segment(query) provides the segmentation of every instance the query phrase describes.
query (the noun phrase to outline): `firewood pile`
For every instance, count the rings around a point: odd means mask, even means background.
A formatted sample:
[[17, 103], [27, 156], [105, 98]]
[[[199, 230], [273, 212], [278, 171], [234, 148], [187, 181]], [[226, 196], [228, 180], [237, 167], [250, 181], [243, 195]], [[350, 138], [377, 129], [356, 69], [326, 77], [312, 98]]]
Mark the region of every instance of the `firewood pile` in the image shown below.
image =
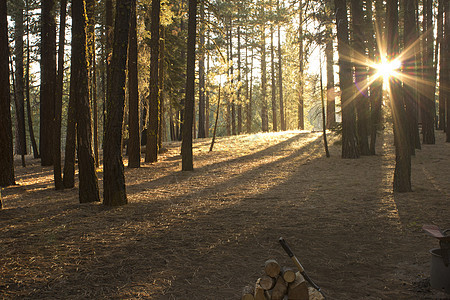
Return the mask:
[[290, 267], [280, 267], [276, 260], [270, 259], [265, 262], [264, 271], [264, 275], [257, 279], [256, 283], [253, 285], [249, 285], [244, 287], [241, 300], [321, 300], [325, 298], [314, 288], [308, 286], [307, 282], [301, 273]]

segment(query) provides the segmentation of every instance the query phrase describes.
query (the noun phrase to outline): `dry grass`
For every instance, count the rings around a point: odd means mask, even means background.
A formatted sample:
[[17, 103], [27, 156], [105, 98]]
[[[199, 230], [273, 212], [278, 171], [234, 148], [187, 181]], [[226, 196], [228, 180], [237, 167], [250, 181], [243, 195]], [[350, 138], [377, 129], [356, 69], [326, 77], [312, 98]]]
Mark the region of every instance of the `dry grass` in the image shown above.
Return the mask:
[[309, 273], [333, 299], [403, 299], [438, 298], [439, 294], [431, 291], [423, 284], [429, 275], [429, 249], [437, 246], [437, 242], [421, 233], [421, 224], [434, 223], [450, 229], [450, 194], [450, 144], [443, 143], [443, 134], [438, 132], [437, 145], [425, 145], [413, 159], [413, 193], [393, 194], [391, 190], [394, 161], [391, 134], [381, 137], [378, 155], [354, 160], [341, 160], [339, 146], [331, 146], [331, 158], [325, 159], [320, 133], [294, 132], [258, 134], [218, 139], [213, 152], [208, 152], [210, 139], [197, 140], [194, 146], [195, 172], [182, 172], [179, 143], [167, 143], [168, 150], [156, 164], [145, 164], [139, 169], [126, 169], [126, 176], [129, 205], [113, 209], [97, 204], [78, 204], [77, 188], [61, 192], [53, 191], [51, 168], [40, 167], [38, 161], [29, 159], [27, 168], [16, 167], [17, 185], [3, 190], [4, 209], [0, 213], [0, 298], [8, 299], [238, 299], [243, 286], [256, 280], [266, 259], [274, 258], [286, 265], [292, 264], [277, 242], [279, 236], [285, 236]]

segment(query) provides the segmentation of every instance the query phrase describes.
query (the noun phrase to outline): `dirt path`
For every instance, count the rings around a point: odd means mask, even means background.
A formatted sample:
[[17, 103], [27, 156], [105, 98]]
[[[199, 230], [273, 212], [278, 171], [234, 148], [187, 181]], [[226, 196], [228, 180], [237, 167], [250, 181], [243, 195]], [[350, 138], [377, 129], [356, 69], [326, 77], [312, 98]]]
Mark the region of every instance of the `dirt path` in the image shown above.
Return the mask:
[[168, 150], [156, 164], [147, 164], [136, 170], [126, 169], [127, 190], [130, 205], [110, 210], [100, 204], [79, 205], [77, 198], [77, 188], [62, 192], [53, 191], [51, 168], [41, 168], [35, 160], [28, 168], [16, 167], [17, 186], [2, 190], [4, 210], [0, 211], [0, 298], [93, 299], [239, 299], [242, 287], [258, 278], [265, 260], [273, 257], [285, 265], [293, 265], [278, 244], [280, 235], [286, 238], [302, 261], [308, 272], [327, 293], [330, 299], [443, 299], [443, 295], [430, 291], [426, 284], [430, 265], [429, 249], [437, 246], [437, 242], [423, 233], [420, 226], [431, 223], [450, 229], [450, 144], [443, 143], [443, 134], [438, 132], [436, 145], [425, 145], [413, 159], [413, 193], [393, 194], [391, 190], [394, 158], [391, 135], [381, 138], [377, 156], [351, 160], [340, 160], [340, 145], [331, 146], [331, 159], [324, 158], [320, 133], [288, 132], [273, 134], [259, 134], [219, 139], [212, 154], [208, 152], [210, 139], [199, 140], [194, 144], [195, 172], [180, 172], [179, 143], [167, 144]]

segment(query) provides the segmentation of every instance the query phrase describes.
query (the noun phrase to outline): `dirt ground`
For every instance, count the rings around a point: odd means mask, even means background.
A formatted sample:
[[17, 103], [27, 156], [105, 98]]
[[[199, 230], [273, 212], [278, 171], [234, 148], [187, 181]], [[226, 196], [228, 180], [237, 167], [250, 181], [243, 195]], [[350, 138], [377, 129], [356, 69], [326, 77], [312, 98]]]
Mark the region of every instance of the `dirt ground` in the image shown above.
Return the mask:
[[378, 155], [354, 160], [340, 159], [340, 144], [331, 142], [331, 159], [324, 156], [321, 133], [292, 132], [245, 135], [218, 139], [213, 152], [208, 152], [210, 139], [197, 140], [194, 145], [195, 172], [181, 172], [180, 144], [174, 143], [166, 144], [168, 150], [156, 164], [145, 164], [139, 169], [126, 169], [128, 205], [118, 208], [108, 208], [99, 203], [79, 205], [76, 188], [59, 192], [53, 189], [52, 168], [39, 166], [39, 161], [27, 157], [28, 165], [25, 169], [16, 161], [16, 185], [2, 190], [3, 209], [0, 214], [0, 299], [239, 299], [244, 286], [254, 282], [261, 274], [265, 260], [272, 258], [287, 266], [294, 266], [278, 243], [280, 235], [287, 240], [311, 277], [320, 285], [330, 299], [445, 299], [446, 295], [430, 290], [429, 282], [431, 256], [429, 250], [438, 246], [438, 241], [426, 235], [421, 229], [423, 224], [435, 224], [443, 228], [450, 228], [450, 143], [444, 143], [444, 134], [437, 131], [437, 145], [423, 145], [412, 160], [412, 193], [394, 194], [392, 190], [394, 163], [392, 135], [385, 132], [379, 139]]

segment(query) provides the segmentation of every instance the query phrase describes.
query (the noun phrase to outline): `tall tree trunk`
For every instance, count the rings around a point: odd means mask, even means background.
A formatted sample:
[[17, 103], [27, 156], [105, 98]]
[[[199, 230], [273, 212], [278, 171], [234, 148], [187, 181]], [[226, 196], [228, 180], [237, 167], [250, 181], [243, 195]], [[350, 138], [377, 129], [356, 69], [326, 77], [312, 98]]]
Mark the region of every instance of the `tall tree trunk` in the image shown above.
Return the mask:
[[140, 118], [139, 111], [139, 102], [138, 79], [138, 67], [137, 62], [138, 58], [136, 22], [137, 18], [136, 11], [136, 1], [132, 0], [131, 17], [130, 24], [128, 54], [128, 78], [129, 112], [129, 131], [128, 154], [128, 167], [135, 168], [140, 168], [140, 126], [139, 122]]
[[189, 15], [188, 30], [187, 53], [187, 68], [186, 89], [185, 108], [182, 143], [181, 149], [182, 161], [182, 171], [193, 171], [192, 131], [194, 113], [195, 93], [195, 57], [196, 35], [196, 22], [197, 0], [189, 0]]
[[22, 161], [22, 166], [25, 167], [25, 156], [27, 153], [26, 141], [25, 122], [24, 95], [24, 83], [23, 48], [24, 22], [23, 18], [24, 6], [23, 0], [18, 0], [15, 6], [14, 18], [15, 24], [15, 45], [14, 49], [15, 53], [15, 79], [16, 85], [15, 98], [17, 127], [16, 148], [16, 154], [21, 155]]
[[87, 37], [87, 42], [88, 74], [89, 99], [89, 103], [91, 103], [93, 110], [92, 121], [93, 119], [93, 130], [94, 154], [95, 166], [99, 166], [98, 159], [98, 136], [97, 131], [98, 127], [97, 120], [96, 83], [95, 61], [96, 57], [95, 52], [95, 27], [96, 23], [95, 18], [96, 0], [86, 0], [87, 27], [86, 33]]
[[[370, 137], [369, 152], [372, 156], [376, 154], [376, 141], [381, 122], [381, 110], [383, 91], [383, 78], [381, 77], [376, 78], [370, 86]], [[376, 13], [375, 22], [372, 21], [373, 17], [372, 8], [372, 0], [368, 1], [367, 15], [368, 17], [368, 22], [367, 26], [369, 29], [368, 35], [375, 38], [369, 38], [369, 58], [376, 63], [381, 63], [381, 53], [376, 40], [382, 41], [383, 39], [382, 32], [384, 31], [383, 20], [384, 19], [383, 12], [384, 8], [381, 0], [375, 0]], [[370, 75], [374, 74], [375, 70], [371, 69], [370, 71]]]
[[238, 79], [237, 96], [237, 134], [241, 134], [242, 132], [242, 108], [241, 93], [242, 89], [241, 80], [242, 80], [241, 73], [242, 73], [241, 66], [241, 29], [239, 25], [237, 28], [238, 47], [237, 45], [238, 56], [237, 59], [238, 76], [237, 81]]
[[298, 111], [298, 129], [304, 130], [304, 98], [303, 94], [304, 90], [304, 81], [303, 76], [304, 62], [303, 64], [304, 57], [304, 53], [303, 38], [304, 40], [303, 31], [303, 0], [300, 0], [299, 3], [299, 88]]
[[351, 64], [347, 59], [350, 55], [349, 50], [348, 25], [346, 0], [334, 0], [337, 30], [339, 61], [339, 77], [341, 96], [342, 124], [342, 158], [359, 158], [359, 152], [356, 134], [356, 127], [355, 108], [354, 103], [351, 98], [353, 94]]
[[151, 55], [149, 89], [149, 119], [147, 129], [147, 140], [145, 161], [152, 163], [157, 161], [158, 145], [157, 137], [158, 133], [159, 111], [160, 107], [159, 98], [158, 71], [159, 66], [159, 38], [160, 16], [160, 0], [152, 0], [151, 30], [151, 36], [150, 47]]
[[[111, 81], [111, 65], [112, 51], [114, 35], [114, 17], [113, 0], [105, 0], [105, 45], [106, 51], [105, 55], [106, 61], [105, 60], [106, 68], [106, 94], [103, 100], [103, 134], [105, 134], [106, 126], [106, 121], [107, 105], [109, 92]], [[103, 141], [105, 137], [103, 135]]]
[[[444, 12], [445, 19], [444, 24], [443, 53], [445, 53], [443, 64], [441, 64], [441, 74], [444, 74], [441, 78], [441, 86], [446, 87], [450, 87], [450, 1], [445, 1]], [[447, 118], [446, 127], [446, 142], [450, 142], [450, 91], [448, 88], [443, 90], [443, 95], [445, 92], [446, 110], [446, 120]]]
[[[210, 123], [210, 82], [209, 78], [210, 64], [210, 50], [209, 52], [211, 34], [208, 25], [207, 35], [207, 44], [206, 46], [208, 50], [207, 52], [207, 56], [206, 77], [206, 84], [205, 82], [206, 87], [205, 106], [206, 104], [205, 111], [205, 133], [206, 137], [209, 137]], [[208, 19], [207, 21], [209, 25], [210, 22], [210, 13], [208, 13]]]
[[271, 90], [272, 112], [272, 117], [273, 131], [278, 131], [277, 122], [277, 112], [276, 93], [276, 88], [275, 67], [275, 58], [274, 43], [273, 39], [274, 31], [272, 24], [270, 28], [271, 34]]
[[[437, 32], [436, 43], [434, 71], [435, 79], [436, 80], [438, 61], [438, 59], [442, 65], [444, 58], [443, 50], [444, 46], [443, 41], [443, 28], [444, 22], [443, 18], [444, 6], [444, 0], [438, 0], [438, 5]], [[441, 130], [445, 130], [446, 125], [445, 114], [445, 98], [441, 94], [442, 87], [443, 86], [439, 85], [439, 97], [438, 129]], [[441, 77], [443, 73], [439, 72], [439, 76]], [[439, 57], [438, 55], [439, 52]]]
[[159, 61], [159, 85], [160, 105], [159, 114], [158, 135], [158, 147], [160, 154], [164, 151], [162, 143], [165, 138], [165, 62], [164, 64], [165, 58], [165, 27], [161, 25], [160, 32], [160, 51], [159, 56], [160, 54]]
[[231, 96], [230, 94], [231, 102], [231, 133], [232, 135], [236, 135], [236, 109], [235, 92], [234, 76], [233, 47], [233, 43], [232, 34], [233, 36], [232, 27], [232, 20], [230, 15], [230, 36], [229, 34], [230, 39], [229, 43], [230, 49], [230, 60], [231, 66], [230, 64], [231, 92]]
[[52, 153], [53, 145], [53, 122], [55, 111], [54, 112], [56, 78], [56, 25], [55, 12], [56, 0], [42, 0], [41, 27], [41, 75], [40, 98], [40, 146], [41, 162], [42, 166], [49, 166], [53, 164], [53, 157]]
[[252, 108], [253, 99], [252, 101], [253, 95], [253, 70], [254, 52], [254, 48], [252, 47], [251, 51], [250, 72], [250, 76], [248, 86], [248, 90], [249, 96], [248, 94], [247, 117], [247, 133], [251, 133], [252, 131], [252, 115], [253, 117]]
[[432, 14], [433, 0], [424, 0], [424, 38], [427, 38], [424, 42], [424, 56], [423, 60], [424, 64], [424, 80], [423, 89], [425, 94], [422, 100], [422, 105], [423, 109], [422, 120], [423, 142], [425, 144], [435, 144], [435, 134], [434, 130], [435, 124], [435, 83], [433, 80], [433, 49], [434, 39]]
[[108, 206], [118, 206], [127, 204], [127, 200], [124, 171], [124, 167], [122, 157], [121, 141], [125, 99], [126, 64], [127, 60], [127, 55], [129, 28], [132, 6], [136, 3], [132, 0], [125, 0], [118, 3], [116, 10], [114, 32], [113, 54], [111, 62], [111, 80], [108, 89], [107, 115], [104, 145], [104, 198], [103, 203]]
[[66, 16], [67, 0], [61, 0], [60, 17], [59, 39], [58, 58], [57, 83], [55, 101], [55, 115], [53, 128], [54, 132], [53, 165], [54, 173], [55, 189], [60, 190], [64, 188], [61, 171], [61, 130], [62, 108], [63, 85], [64, 65], [64, 54], [65, 38]]
[[27, 116], [29, 133], [33, 151], [33, 157], [36, 159], [40, 157], [35, 137], [33, 128], [32, 115], [31, 107], [30, 90], [30, 41], [29, 18], [30, 20], [28, 5], [29, 7], [29, 0], [26, 0], [26, 11], [27, 19], [26, 23], [27, 41], [27, 58], [26, 71], [25, 90], [26, 96]]
[[368, 101], [366, 101], [367, 89], [365, 86], [367, 75], [366, 66], [359, 62], [366, 52], [363, 28], [364, 30], [363, 17], [362, 4], [361, 0], [351, 0], [352, 11], [353, 29], [354, 44], [352, 48], [355, 54], [351, 57], [357, 57], [354, 62], [355, 74], [355, 86], [357, 87], [356, 96], [354, 100], [357, 111], [357, 129], [359, 140], [359, 150], [361, 155], [369, 155], [368, 130]]
[[[278, 80], [279, 98], [280, 120], [280, 126], [282, 131], [286, 131], [286, 126], [284, 109], [283, 90], [283, 86], [282, 65], [282, 59], [281, 38], [281, 26], [282, 25], [278, 24], [278, 57]], [[279, 0], [277, 0], [277, 12], [279, 17], [281, 17]]]
[[[333, 45], [333, 41], [332, 24], [326, 24], [326, 40], [325, 53], [326, 59], [327, 81], [327, 102], [326, 109], [327, 123], [327, 128], [333, 128], [336, 124], [335, 93], [334, 70], [334, 60], [333, 56], [334, 52]], [[331, 0], [327, 0], [326, 4], [327, 10], [327, 14], [331, 19], [332, 15], [332, 5]]]
[[99, 196], [98, 182], [92, 150], [92, 139], [91, 116], [89, 101], [89, 95], [87, 55], [87, 40], [86, 31], [87, 21], [85, 1], [80, 1], [72, 3], [72, 50], [71, 73], [71, 95], [74, 99], [76, 106], [75, 112], [77, 123], [77, 152], [79, 164], [79, 199], [80, 203], [84, 203], [100, 201]]
[[[421, 143], [420, 142], [417, 114], [417, 86], [414, 84], [404, 84], [403, 89], [403, 95], [406, 109], [409, 131], [408, 129], [411, 155], [415, 154], [416, 145]], [[414, 44], [417, 43], [418, 35], [416, 30], [415, 11], [415, 6], [414, 1], [405, 1], [404, 24], [404, 49], [410, 49], [416, 53]], [[403, 63], [403, 71], [408, 72], [411, 70], [418, 70], [417, 65], [417, 54], [407, 57]]]
[[205, 8], [202, 0], [200, 3], [200, 23], [199, 50], [200, 52], [198, 65], [199, 69], [199, 100], [198, 104], [199, 108], [198, 115], [198, 138], [206, 138], [205, 125], [205, 51], [206, 53], [205, 44], [205, 11], [204, 13]]
[[[409, 146], [409, 138], [407, 122], [403, 99], [401, 92], [401, 83], [399, 79], [392, 75], [389, 79], [390, 96], [394, 125], [394, 141], [396, 158], [396, 162], [394, 174], [393, 188], [394, 192], [407, 192], [411, 191], [411, 158]], [[387, 0], [387, 22], [386, 27], [390, 29], [387, 32], [387, 49], [388, 61], [393, 60], [399, 53], [398, 28], [398, 0]]]
[[261, 94], [262, 104], [261, 112], [262, 130], [263, 132], [267, 132], [269, 130], [268, 125], [268, 115], [267, 94], [267, 90], [266, 59], [266, 45], [265, 41], [266, 37], [265, 32], [265, 27], [266, 26], [262, 25], [261, 32]]
[[[232, 97], [231, 96], [230, 89], [224, 91], [224, 95], [226, 100], [226, 131], [228, 137], [232, 134], [231, 117], [231, 104], [228, 98]], [[227, 51], [227, 63], [230, 64], [230, 60], [232, 66], [232, 61], [231, 54], [230, 50], [232, 49], [231, 46], [231, 30], [226, 30], [227, 48], [226, 53]], [[227, 69], [228, 78], [232, 78], [231, 77], [230, 69], [231, 71], [230, 65], [228, 65], [228, 71]], [[227, 80], [226, 84], [229, 84]]]
[[7, 9], [6, 0], [0, 0], [0, 141], [2, 141], [0, 144], [0, 187], [4, 187], [15, 184], [13, 157], [13, 141], [11, 117], [10, 106], [11, 101], [10, 96], [9, 67], [8, 68], [9, 55], [7, 17]]
[[214, 145], [216, 136], [218, 120], [219, 119], [220, 109], [221, 91], [221, 82], [219, 82], [218, 92], [218, 96], [216, 112], [215, 121], [214, 125], [213, 134], [209, 151], [210, 153], [213, 149]]

